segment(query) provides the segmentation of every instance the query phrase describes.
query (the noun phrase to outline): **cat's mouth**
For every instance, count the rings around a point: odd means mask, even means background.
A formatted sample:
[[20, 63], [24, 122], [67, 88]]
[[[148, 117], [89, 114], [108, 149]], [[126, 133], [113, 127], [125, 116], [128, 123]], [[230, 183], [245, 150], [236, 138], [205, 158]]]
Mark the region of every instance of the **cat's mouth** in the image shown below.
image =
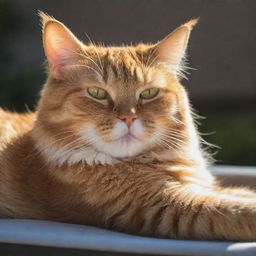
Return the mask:
[[130, 132], [129, 132], [127, 133], [124, 135], [123, 135], [116, 139], [112, 140], [112, 142], [117, 142], [126, 143], [130, 143], [136, 140], [139, 141], [143, 141], [137, 137]]

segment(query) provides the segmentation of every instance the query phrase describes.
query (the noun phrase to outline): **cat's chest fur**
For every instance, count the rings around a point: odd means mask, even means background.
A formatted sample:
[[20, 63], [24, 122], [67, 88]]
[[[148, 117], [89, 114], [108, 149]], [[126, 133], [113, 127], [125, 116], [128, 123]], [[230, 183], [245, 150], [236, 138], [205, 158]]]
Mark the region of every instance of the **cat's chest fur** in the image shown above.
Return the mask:
[[101, 165], [115, 164], [119, 162], [118, 160], [102, 152], [99, 152], [92, 148], [86, 148], [77, 150], [73, 150], [71, 151], [67, 149], [63, 148], [56, 148], [48, 147], [44, 150], [41, 151], [44, 155], [47, 162], [52, 163], [57, 166], [61, 166], [65, 163], [71, 166], [80, 162], [84, 163], [86, 165], [102, 164]]
[[141, 154], [134, 158], [125, 158], [123, 159], [115, 158], [103, 152], [100, 152], [95, 149], [91, 147], [88, 147], [70, 150], [65, 148], [59, 148], [49, 145], [51, 146], [39, 147], [37, 148], [44, 157], [46, 162], [56, 166], [61, 166], [66, 163], [68, 166], [72, 166], [76, 164], [82, 163], [89, 166], [98, 165], [113, 165], [124, 162], [126, 163], [133, 162], [145, 163], [149, 163], [155, 160], [164, 161], [170, 161], [178, 157], [178, 156], [174, 151], [170, 150], [163, 150], [159, 152], [152, 150], [143, 154]]

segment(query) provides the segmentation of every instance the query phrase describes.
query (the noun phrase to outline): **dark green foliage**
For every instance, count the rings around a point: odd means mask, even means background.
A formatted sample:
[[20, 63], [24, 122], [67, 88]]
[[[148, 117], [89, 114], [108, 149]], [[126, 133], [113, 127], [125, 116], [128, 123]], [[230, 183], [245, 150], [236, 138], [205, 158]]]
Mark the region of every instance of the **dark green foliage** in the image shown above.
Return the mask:
[[202, 112], [203, 115], [208, 117], [204, 120], [201, 120], [202, 125], [199, 130], [204, 133], [215, 131], [213, 135], [204, 136], [204, 139], [211, 143], [221, 147], [215, 157], [218, 163], [228, 164], [251, 165], [256, 165], [256, 115], [254, 110], [245, 109], [239, 111], [230, 109], [230, 110], [214, 112], [216, 111], [210, 111], [210, 110]]
[[41, 87], [44, 80], [44, 73], [40, 70], [25, 70], [25, 71], [14, 73], [16, 74], [4, 75], [0, 80], [1, 85], [0, 90], [0, 106], [10, 110], [21, 111], [28, 109], [33, 110], [35, 106], [37, 99], [38, 99], [39, 91], [38, 91]]

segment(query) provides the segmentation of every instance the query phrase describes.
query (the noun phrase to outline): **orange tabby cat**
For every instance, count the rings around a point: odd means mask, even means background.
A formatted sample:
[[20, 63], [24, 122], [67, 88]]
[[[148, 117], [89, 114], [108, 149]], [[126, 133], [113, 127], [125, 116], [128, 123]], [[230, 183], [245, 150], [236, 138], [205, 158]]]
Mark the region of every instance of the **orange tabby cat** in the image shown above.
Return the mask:
[[41, 95], [36, 114], [27, 114], [21, 115], [0, 111], [0, 150], [0, 217], [5, 218], [29, 218], [87, 224], [140, 235], [175, 238], [197, 239], [256, 240], [256, 193], [245, 189], [220, 188], [207, 169], [207, 163], [200, 145], [200, 139], [192, 119], [188, 98], [184, 88], [180, 85], [184, 57], [191, 29], [196, 23], [195, 19], [181, 26], [157, 44], [142, 44], [126, 47], [107, 47], [91, 45], [84, 45], [61, 23], [45, 14], [41, 14], [43, 22], [43, 38], [45, 51], [49, 66], [49, 74]]

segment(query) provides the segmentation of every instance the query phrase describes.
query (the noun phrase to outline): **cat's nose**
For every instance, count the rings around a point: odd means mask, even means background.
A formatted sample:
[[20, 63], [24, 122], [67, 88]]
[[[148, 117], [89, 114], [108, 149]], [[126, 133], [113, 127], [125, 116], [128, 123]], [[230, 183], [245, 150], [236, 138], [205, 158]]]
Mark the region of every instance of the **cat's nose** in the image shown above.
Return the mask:
[[125, 122], [128, 127], [130, 128], [131, 124], [132, 126], [133, 121], [134, 121], [139, 117], [135, 114], [131, 113], [132, 114], [128, 114], [122, 115], [118, 118]]

